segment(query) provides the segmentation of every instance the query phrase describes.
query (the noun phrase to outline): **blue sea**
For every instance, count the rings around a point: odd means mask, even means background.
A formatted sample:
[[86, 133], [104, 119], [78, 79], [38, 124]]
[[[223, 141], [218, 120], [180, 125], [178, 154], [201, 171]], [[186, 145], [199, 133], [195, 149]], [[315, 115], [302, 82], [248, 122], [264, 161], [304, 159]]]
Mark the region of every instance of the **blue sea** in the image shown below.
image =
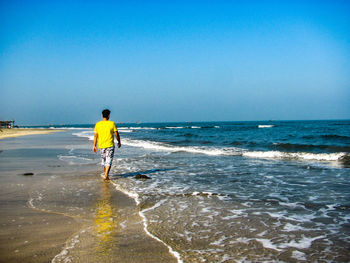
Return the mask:
[[[123, 147], [117, 150], [111, 172], [112, 182], [116, 188], [134, 198], [149, 234], [165, 243], [180, 262], [350, 262], [350, 120], [335, 120], [331, 121], [282, 121], [149, 123], [118, 124]], [[100, 171], [99, 156], [92, 153], [93, 125], [65, 125], [50, 127], [55, 129], [68, 128], [67, 136], [81, 140], [86, 147], [70, 147], [65, 153], [57, 155], [59, 159], [72, 165], [96, 164], [96, 171]], [[139, 173], [149, 176], [150, 180], [137, 180], [133, 177]]]

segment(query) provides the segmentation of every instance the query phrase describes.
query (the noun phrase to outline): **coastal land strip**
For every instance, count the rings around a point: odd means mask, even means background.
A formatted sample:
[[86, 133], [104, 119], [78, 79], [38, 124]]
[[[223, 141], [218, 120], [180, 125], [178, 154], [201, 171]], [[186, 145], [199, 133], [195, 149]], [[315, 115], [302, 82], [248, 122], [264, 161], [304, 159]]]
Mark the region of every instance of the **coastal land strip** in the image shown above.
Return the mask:
[[12, 137], [16, 137], [29, 135], [46, 134], [50, 134], [50, 133], [62, 131], [62, 130], [47, 129], [33, 128], [12, 128], [10, 129], [6, 128], [4, 129], [0, 129], [0, 139], [8, 138]]

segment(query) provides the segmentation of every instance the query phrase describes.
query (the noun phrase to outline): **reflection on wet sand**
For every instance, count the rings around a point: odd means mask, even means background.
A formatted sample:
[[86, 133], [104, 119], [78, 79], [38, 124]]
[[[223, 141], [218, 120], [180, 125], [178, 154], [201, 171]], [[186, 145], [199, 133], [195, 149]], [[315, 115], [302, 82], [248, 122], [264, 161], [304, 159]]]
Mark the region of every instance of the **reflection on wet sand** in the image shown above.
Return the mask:
[[112, 248], [114, 244], [115, 246], [116, 239], [112, 237], [115, 233], [116, 227], [116, 223], [113, 221], [116, 217], [116, 209], [113, 205], [111, 201], [111, 195], [108, 183], [104, 183], [102, 190], [102, 194], [101, 199], [99, 199], [96, 205], [95, 214], [94, 227], [97, 238], [97, 245], [96, 249], [97, 255], [102, 256], [106, 256], [110, 254]]

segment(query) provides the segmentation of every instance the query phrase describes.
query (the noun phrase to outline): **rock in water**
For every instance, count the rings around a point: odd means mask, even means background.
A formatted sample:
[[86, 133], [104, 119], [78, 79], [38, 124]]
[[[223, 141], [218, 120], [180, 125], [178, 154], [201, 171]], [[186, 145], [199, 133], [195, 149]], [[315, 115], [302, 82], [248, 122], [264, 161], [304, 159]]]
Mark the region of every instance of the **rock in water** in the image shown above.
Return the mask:
[[350, 154], [346, 154], [339, 159], [339, 160], [344, 166], [346, 168], [350, 167]]
[[34, 175], [34, 173], [28, 172], [29, 173], [25, 173], [22, 175], [26, 176], [30, 176]]
[[137, 174], [135, 177], [135, 179], [151, 179], [151, 178], [145, 175], [141, 174]]

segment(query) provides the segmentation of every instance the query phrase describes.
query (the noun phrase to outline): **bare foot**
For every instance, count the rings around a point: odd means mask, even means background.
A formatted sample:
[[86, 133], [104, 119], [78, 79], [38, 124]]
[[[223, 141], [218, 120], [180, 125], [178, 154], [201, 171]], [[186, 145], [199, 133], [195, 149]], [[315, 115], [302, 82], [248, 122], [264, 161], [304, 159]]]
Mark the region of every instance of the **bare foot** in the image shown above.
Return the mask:
[[104, 177], [105, 182], [106, 181], [109, 181], [111, 179], [108, 177]]

